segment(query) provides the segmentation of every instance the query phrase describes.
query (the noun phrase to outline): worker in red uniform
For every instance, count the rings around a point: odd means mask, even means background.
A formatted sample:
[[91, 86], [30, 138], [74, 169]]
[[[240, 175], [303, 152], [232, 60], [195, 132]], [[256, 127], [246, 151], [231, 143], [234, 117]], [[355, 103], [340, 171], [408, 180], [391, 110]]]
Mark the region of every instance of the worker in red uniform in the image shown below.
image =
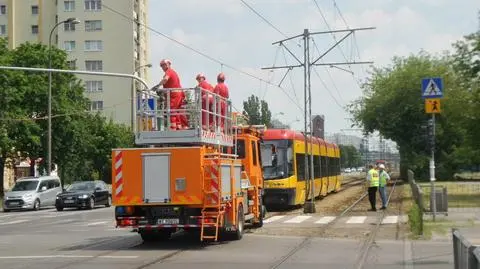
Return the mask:
[[217, 94], [221, 97], [223, 97], [220, 101], [220, 116], [221, 114], [220, 120], [217, 120], [217, 122], [220, 122], [221, 131], [223, 132], [224, 126], [227, 107], [227, 101], [225, 100], [229, 98], [229, 91], [227, 85], [223, 82], [225, 82], [225, 77], [224, 73], [220, 73], [217, 77], [217, 84], [214, 89], [214, 93]]
[[[213, 120], [213, 115], [207, 112], [207, 111], [212, 112], [213, 103], [214, 99], [212, 94], [214, 90], [214, 88], [211, 84], [207, 82], [205, 75], [201, 73], [199, 73], [196, 77], [196, 79], [198, 83], [197, 87], [201, 88], [202, 90], [201, 97], [202, 95], [202, 127], [204, 130], [208, 129], [207, 124], [207, 118], [209, 121], [209, 125], [212, 126]], [[208, 107], [207, 104], [207, 99], [208, 101]]]
[[[162, 79], [158, 85], [162, 85], [164, 89], [179, 89], [177, 90], [170, 90], [170, 109], [181, 109], [182, 105], [185, 101], [185, 95], [184, 91], [178, 88], [182, 88], [178, 74], [171, 67], [171, 61], [166, 59], [162, 59], [160, 63], [162, 69], [165, 73]], [[188, 122], [185, 115], [178, 112], [172, 112], [170, 117], [171, 129], [174, 130], [179, 130], [188, 128]], [[156, 92], [160, 95], [162, 93]]]

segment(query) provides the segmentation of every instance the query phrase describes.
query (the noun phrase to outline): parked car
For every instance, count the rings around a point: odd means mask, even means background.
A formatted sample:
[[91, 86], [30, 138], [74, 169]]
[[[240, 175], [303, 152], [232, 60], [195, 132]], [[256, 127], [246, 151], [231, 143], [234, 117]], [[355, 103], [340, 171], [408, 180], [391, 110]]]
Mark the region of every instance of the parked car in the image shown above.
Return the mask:
[[14, 209], [30, 209], [37, 210], [43, 207], [55, 205], [55, 197], [62, 192], [61, 182], [58, 176], [43, 176], [39, 177], [25, 177], [17, 180], [11, 191], [5, 193], [5, 198], [3, 202], [3, 211], [7, 212]]
[[56, 196], [56, 201], [55, 205], [57, 210], [61, 211], [65, 208], [85, 208], [92, 209], [98, 205], [105, 205], [106, 207], [110, 207], [112, 203], [111, 195], [107, 185], [102, 181], [82, 181], [72, 183], [65, 191], [61, 193]]

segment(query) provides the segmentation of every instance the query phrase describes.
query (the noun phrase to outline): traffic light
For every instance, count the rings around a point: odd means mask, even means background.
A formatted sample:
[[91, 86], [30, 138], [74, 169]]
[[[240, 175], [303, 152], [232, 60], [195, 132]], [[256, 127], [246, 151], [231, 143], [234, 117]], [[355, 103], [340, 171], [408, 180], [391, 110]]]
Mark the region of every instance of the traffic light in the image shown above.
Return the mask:
[[430, 149], [434, 150], [435, 144], [435, 132], [434, 128], [433, 119], [429, 119], [427, 122], [427, 128], [428, 144], [430, 148]]

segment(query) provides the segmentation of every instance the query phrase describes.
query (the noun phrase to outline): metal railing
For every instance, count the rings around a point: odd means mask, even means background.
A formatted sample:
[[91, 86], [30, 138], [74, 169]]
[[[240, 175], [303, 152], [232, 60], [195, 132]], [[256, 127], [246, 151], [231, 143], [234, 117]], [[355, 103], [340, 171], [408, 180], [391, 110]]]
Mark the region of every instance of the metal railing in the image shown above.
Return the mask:
[[160, 89], [144, 91], [138, 93], [137, 99], [142, 101], [137, 103], [137, 116], [140, 120], [137, 126], [137, 132], [152, 131], [168, 131], [174, 129], [171, 122], [175, 122], [174, 117], [179, 121], [183, 121], [182, 123], [186, 129], [206, 129], [213, 132], [222, 131], [231, 136], [232, 128], [232, 106], [231, 101], [212, 92], [201, 88], [197, 88]]
[[452, 230], [453, 249], [454, 259], [454, 269], [480, 269], [480, 247], [474, 245], [470, 242], [460, 233], [458, 229], [454, 228]]

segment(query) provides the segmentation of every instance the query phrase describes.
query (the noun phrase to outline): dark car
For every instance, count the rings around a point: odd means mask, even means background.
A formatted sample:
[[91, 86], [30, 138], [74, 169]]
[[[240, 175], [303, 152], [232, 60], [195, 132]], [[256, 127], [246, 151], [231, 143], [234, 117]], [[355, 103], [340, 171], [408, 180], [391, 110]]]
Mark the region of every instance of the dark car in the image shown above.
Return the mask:
[[93, 209], [97, 205], [104, 205], [110, 208], [112, 200], [111, 195], [107, 186], [103, 181], [83, 181], [81, 182], [75, 182], [70, 185], [66, 190], [61, 193], [57, 195], [55, 205], [57, 210], [61, 211], [65, 208], [84, 208]]

